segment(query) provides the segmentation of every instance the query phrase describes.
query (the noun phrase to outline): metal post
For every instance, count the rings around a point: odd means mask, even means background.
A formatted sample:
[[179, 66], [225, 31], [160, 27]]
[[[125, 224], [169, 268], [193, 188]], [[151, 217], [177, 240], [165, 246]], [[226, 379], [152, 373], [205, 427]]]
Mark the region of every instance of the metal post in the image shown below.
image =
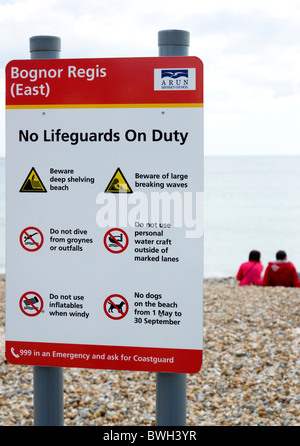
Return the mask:
[[[63, 426], [64, 422], [63, 411], [63, 368], [36, 366], [34, 368], [34, 426]], [[30, 53], [31, 59], [56, 59], [60, 58], [61, 42], [60, 37], [50, 36], [35, 36], [30, 38]]]
[[[156, 426], [186, 426], [186, 374], [166, 373], [157, 373], [156, 378]], [[190, 35], [189, 32], [181, 30], [163, 30], [158, 33], [159, 56], [163, 57], [176, 56], [188, 56]]]
[[188, 31], [180, 30], [164, 30], [158, 32], [158, 37], [159, 55], [160, 57], [177, 56], [189, 56], [190, 33]]
[[61, 43], [61, 38], [54, 36], [34, 36], [30, 38], [30, 53], [31, 59], [60, 59]]
[[34, 426], [63, 426], [64, 422], [63, 411], [64, 407], [63, 400], [63, 368], [52, 367], [34, 366]]

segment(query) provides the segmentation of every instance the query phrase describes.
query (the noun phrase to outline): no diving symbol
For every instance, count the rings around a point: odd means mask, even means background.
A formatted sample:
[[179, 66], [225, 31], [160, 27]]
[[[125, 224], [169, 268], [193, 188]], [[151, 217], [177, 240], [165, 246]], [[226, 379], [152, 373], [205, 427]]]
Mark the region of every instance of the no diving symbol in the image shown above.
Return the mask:
[[42, 233], [38, 228], [34, 227], [27, 227], [21, 232], [20, 237], [20, 242], [22, 247], [26, 250], [32, 252], [39, 250], [42, 246], [44, 241], [44, 238]]
[[122, 253], [127, 248], [129, 241], [128, 236], [124, 230], [117, 228], [113, 228], [106, 232], [105, 236], [104, 237], [104, 244], [107, 250], [112, 253]]
[[38, 293], [31, 291], [27, 291], [29, 292], [24, 293], [21, 298], [19, 303], [21, 311], [26, 315], [31, 317], [40, 314], [43, 308], [43, 301], [41, 297]]
[[105, 300], [104, 305], [104, 310], [107, 316], [112, 319], [117, 320], [124, 318], [128, 312], [129, 307], [128, 304], [127, 300], [122, 296], [118, 294], [114, 294], [112, 295], [111, 295]]

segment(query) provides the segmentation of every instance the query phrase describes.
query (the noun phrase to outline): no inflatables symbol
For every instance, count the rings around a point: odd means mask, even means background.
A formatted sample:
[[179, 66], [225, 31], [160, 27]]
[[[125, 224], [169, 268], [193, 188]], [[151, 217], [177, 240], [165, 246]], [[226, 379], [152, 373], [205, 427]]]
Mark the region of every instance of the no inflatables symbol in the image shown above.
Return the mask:
[[121, 229], [117, 228], [114, 228], [107, 231], [104, 237], [104, 244], [107, 250], [112, 253], [120, 253], [124, 252], [127, 247], [129, 243], [128, 234], [127, 236], [126, 232]]
[[127, 300], [122, 296], [118, 294], [114, 294], [112, 295], [111, 295], [105, 300], [104, 305], [104, 310], [106, 315], [110, 318], [116, 320], [122, 319], [123, 318], [127, 315], [129, 308]]
[[43, 308], [43, 301], [40, 295], [37, 293], [33, 291], [28, 291], [21, 296], [20, 303], [19, 301], [21, 311], [26, 315], [31, 317], [40, 314]]

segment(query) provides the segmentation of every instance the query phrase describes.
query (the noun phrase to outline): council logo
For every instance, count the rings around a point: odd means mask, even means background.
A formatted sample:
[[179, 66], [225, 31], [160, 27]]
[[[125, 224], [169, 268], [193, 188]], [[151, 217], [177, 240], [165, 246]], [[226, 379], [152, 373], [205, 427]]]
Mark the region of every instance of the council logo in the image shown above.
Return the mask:
[[181, 69], [177, 68], [165, 68], [163, 69], [154, 69], [154, 90], [195, 90], [196, 88], [195, 76], [196, 68], [185, 68]]

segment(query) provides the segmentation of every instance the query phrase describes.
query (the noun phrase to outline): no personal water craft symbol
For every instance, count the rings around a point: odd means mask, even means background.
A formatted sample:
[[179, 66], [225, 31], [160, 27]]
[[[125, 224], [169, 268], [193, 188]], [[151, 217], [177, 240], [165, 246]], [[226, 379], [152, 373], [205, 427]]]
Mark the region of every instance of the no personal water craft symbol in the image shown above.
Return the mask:
[[107, 231], [104, 237], [104, 244], [107, 250], [112, 253], [122, 253], [127, 247], [129, 243], [129, 241], [128, 236], [124, 230], [118, 228], [114, 228]]

